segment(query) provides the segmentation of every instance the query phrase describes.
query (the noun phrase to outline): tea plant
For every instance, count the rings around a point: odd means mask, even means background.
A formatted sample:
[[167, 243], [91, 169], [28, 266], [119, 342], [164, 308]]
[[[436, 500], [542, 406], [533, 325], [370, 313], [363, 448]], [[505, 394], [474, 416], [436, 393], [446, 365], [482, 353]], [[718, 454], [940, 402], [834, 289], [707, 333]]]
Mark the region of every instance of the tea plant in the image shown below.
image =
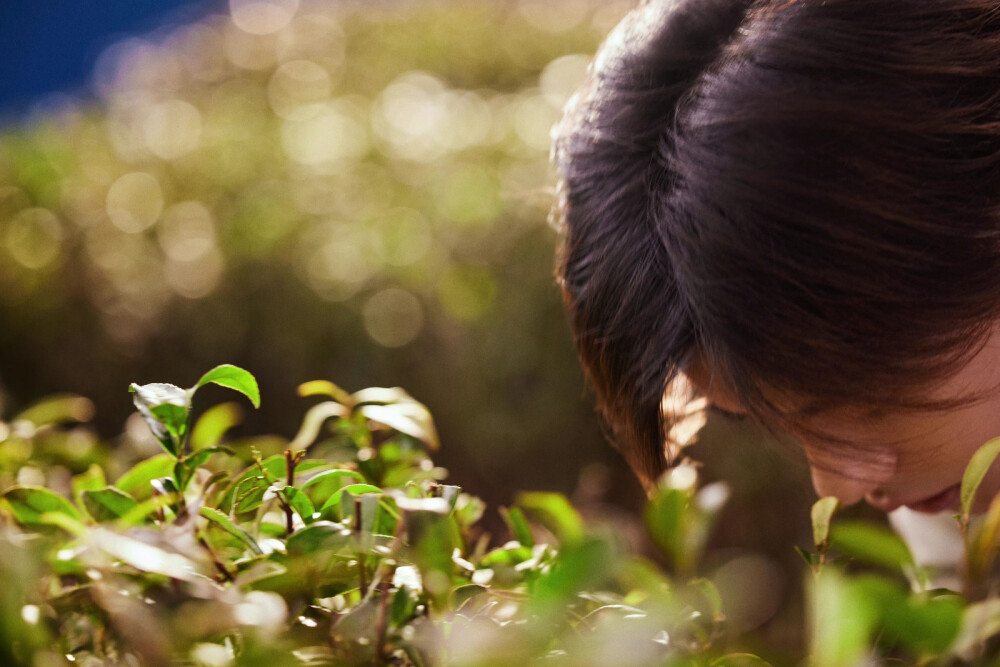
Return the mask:
[[[502, 511], [513, 538], [496, 547], [475, 525], [485, 509], [478, 499], [442, 482], [445, 473], [428, 458], [439, 442], [428, 410], [401, 389], [370, 388], [351, 394], [326, 381], [302, 384], [299, 393], [323, 399], [308, 409], [299, 432], [291, 440], [220, 441], [235, 419], [230, 403], [209, 410], [193, 425], [191, 404], [199, 388], [210, 382], [242, 392], [256, 406], [260, 396], [253, 376], [235, 366], [219, 366], [187, 390], [170, 384], [132, 385], [134, 403], [163, 450], [119, 474], [112, 485], [96, 461], [114, 454], [93, 444], [87, 458], [58, 458], [56, 440], [72, 437], [73, 430], [55, 428], [59, 422], [80, 417], [50, 408], [20, 415], [6, 427], [5, 449], [23, 453], [4, 462], [19, 480], [4, 491], [3, 574], [11, 583], [0, 602], [6, 664], [39, 664], [39, 660], [139, 664], [257, 664], [492, 665], [542, 661], [546, 664], [683, 664], [689, 656], [722, 656], [726, 645], [718, 595], [706, 580], [674, 580], [647, 560], [625, 554], [613, 535], [594, 535], [562, 495], [524, 492], [515, 506]], [[709, 527], [725, 496], [720, 486], [696, 489], [694, 468], [682, 466], [667, 480], [646, 516], [653, 536], [685, 576], [692, 574]], [[30, 461], [75, 471], [61, 492], [28, 482]], [[534, 516], [559, 543], [546, 543], [525, 516]], [[48, 475], [48, 486], [59, 488], [58, 475]]]
[[[647, 531], [668, 565], [664, 568], [627, 551], [615, 534], [589, 528], [565, 497], [545, 492], [522, 493], [513, 507], [500, 509], [511, 538], [497, 545], [478, 526], [484, 503], [450, 484], [430, 457], [440, 440], [428, 410], [400, 388], [369, 388], [351, 394], [327, 381], [305, 383], [299, 392], [314, 401], [295, 436], [223, 440], [239, 419], [235, 403], [213, 406], [194, 422], [191, 404], [200, 388], [211, 382], [237, 391], [259, 406], [258, 384], [249, 372], [228, 364], [211, 370], [189, 389], [161, 383], [131, 386], [134, 404], [162, 451], [134, 462], [135, 443], [101, 444], [79, 424], [94, 412], [86, 398], [54, 397], [0, 425], [0, 480], [5, 488], [0, 505], [0, 664], [279, 665], [767, 665], [766, 659], [739, 650], [752, 643], [729, 629], [718, 590], [701, 574], [702, 557], [713, 522], [728, 497], [722, 484], [699, 486], [696, 466], [684, 462], [665, 476], [645, 511]], [[979, 483], [1000, 449], [994, 440], [974, 458], [963, 484], [961, 521], [968, 547], [967, 594], [931, 588], [899, 537], [874, 524], [833, 520], [837, 501], [823, 498], [813, 508], [815, 551], [801, 551], [809, 566], [809, 653], [801, 662], [823, 667], [887, 662], [928, 665], [993, 664], [999, 655], [991, 639], [1000, 629], [1000, 602], [987, 577], [995, 557], [1000, 503], [977, 519], [969, 511]]]

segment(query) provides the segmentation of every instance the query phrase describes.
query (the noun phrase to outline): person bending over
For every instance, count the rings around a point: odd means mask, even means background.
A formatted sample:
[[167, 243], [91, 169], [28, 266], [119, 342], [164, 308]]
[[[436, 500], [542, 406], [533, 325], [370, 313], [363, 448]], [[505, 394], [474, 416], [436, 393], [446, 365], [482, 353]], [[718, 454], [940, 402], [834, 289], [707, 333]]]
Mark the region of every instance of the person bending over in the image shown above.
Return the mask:
[[[817, 493], [849, 504], [863, 499], [886, 512], [905, 507], [922, 514], [956, 509], [963, 470], [977, 447], [1000, 433], [1000, 2], [983, 0], [671, 0], [643, 3], [610, 34], [554, 132], [553, 159], [561, 176], [558, 211], [563, 234], [557, 269], [581, 359], [618, 448], [649, 490], [672, 459], [671, 428], [685, 410], [663, 410], [664, 397], [689, 396], [730, 412], [744, 414], [804, 448]], [[980, 510], [1000, 488], [996, 466], [982, 483]]]

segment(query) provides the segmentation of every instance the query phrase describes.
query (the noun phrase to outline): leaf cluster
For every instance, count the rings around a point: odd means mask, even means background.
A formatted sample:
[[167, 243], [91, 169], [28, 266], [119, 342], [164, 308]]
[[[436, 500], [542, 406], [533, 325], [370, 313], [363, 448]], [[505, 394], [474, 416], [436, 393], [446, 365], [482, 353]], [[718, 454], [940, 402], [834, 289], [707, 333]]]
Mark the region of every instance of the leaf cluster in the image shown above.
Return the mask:
[[[235, 403], [213, 406], [191, 424], [191, 405], [199, 388], [210, 382], [234, 389], [259, 406], [259, 388], [250, 372], [227, 364], [211, 370], [189, 389], [161, 383], [131, 386], [134, 404], [162, 452], [123, 464], [131, 449], [99, 443], [81, 426], [94, 412], [86, 398], [55, 396], [0, 424], [0, 574], [7, 583], [0, 594], [0, 662], [16, 666], [68, 660], [86, 664], [213, 665], [762, 665], [793, 662], [730, 627], [722, 594], [702, 570], [709, 534], [729, 495], [724, 484], [700, 485], [696, 465], [686, 460], [663, 477], [644, 514], [648, 537], [661, 551], [663, 566], [629, 552], [616, 535], [592, 528], [564, 496], [545, 492], [523, 492], [512, 507], [500, 508], [510, 539], [496, 542], [478, 526], [486, 507], [479, 499], [444, 481], [447, 473], [431, 461], [440, 440], [428, 409], [400, 388], [372, 388], [350, 393], [325, 380], [301, 384], [300, 395], [314, 401], [293, 437], [227, 438], [240, 416]], [[924, 665], [995, 664], [1000, 623], [1000, 598], [989, 582], [996, 550], [999, 508], [975, 519], [970, 512], [980, 482], [1000, 450], [992, 441], [973, 459], [963, 483], [961, 525], [968, 549], [965, 592], [930, 588], [931, 573], [919, 568], [904, 543], [890, 531], [868, 522], [836, 520], [837, 501], [823, 498], [813, 506], [814, 550], [800, 550], [808, 565], [808, 652], [800, 663], [833, 667], [887, 662]]]

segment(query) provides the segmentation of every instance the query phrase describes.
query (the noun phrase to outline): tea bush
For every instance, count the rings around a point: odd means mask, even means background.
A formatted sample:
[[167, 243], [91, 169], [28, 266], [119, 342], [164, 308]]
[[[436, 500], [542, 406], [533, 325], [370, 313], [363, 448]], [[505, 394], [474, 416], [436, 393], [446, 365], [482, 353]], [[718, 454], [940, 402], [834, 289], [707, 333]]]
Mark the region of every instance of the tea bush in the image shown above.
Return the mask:
[[[500, 509], [511, 535], [497, 542], [477, 528], [485, 504], [443, 479], [447, 474], [429, 456], [440, 444], [428, 409], [400, 388], [369, 388], [350, 394], [327, 380], [302, 384], [298, 392], [312, 401], [294, 438], [242, 438], [223, 444], [239, 413], [233, 402], [213, 406], [192, 424], [192, 400], [209, 382], [235, 390], [259, 406], [260, 394], [255, 377], [235, 365], [212, 368], [190, 389], [162, 383], [131, 386], [134, 404], [155, 439], [155, 452], [135, 432], [112, 445], [98, 442], [78, 425], [93, 415], [92, 403], [78, 396], [53, 396], [0, 425], [0, 473], [3, 485], [0, 561], [0, 662], [12, 665], [98, 664], [161, 665], [761, 665], [800, 662], [778, 654], [744, 652], [760, 643], [728, 626], [719, 591], [700, 571], [706, 540], [728, 493], [721, 483], [699, 486], [697, 466], [687, 460], [666, 475], [645, 511], [645, 523], [666, 567], [630, 552], [614, 533], [589, 527], [564, 496], [543, 492], [521, 493], [515, 506]], [[865, 522], [832, 522], [837, 501], [823, 498], [812, 508], [815, 550], [801, 550], [809, 567], [809, 648], [802, 661], [822, 667], [882, 663], [935, 665], [994, 664], [1000, 655], [991, 639], [1000, 629], [1000, 602], [989, 582], [1000, 523], [1000, 502], [977, 520], [968, 515], [979, 481], [1000, 450], [999, 439], [981, 449], [964, 478], [962, 524], [969, 549], [967, 594], [925, 587], [929, 573], [916, 567], [904, 543], [885, 529]]]

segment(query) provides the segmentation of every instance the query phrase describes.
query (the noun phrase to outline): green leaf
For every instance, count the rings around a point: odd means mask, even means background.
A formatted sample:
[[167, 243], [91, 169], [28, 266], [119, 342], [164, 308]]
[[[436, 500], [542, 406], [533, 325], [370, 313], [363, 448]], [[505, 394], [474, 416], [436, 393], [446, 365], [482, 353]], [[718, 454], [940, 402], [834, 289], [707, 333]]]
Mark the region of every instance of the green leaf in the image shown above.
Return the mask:
[[129, 493], [139, 500], [150, 498], [152, 490], [149, 483], [153, 480], [173, 474], [175, 460], [173, 456], [166, 454], [158, 454], [137, 464], [131, 469], [119, 477], [114, 486], [123, 491]]
[[796, 545], [794, 548], [795, 550], [807, 565], [811, 568], [815, 568], [821, 564], [820, 557], [818, 554], [808, 551]]
[[427, 445], [432, 450], [438, 449], [440, 445], [439, 437], [430, 414], [426, 407], [411, 399], [410, 401], [394, 403], [386, 405], [372, 404], [362, 406], [359, 411], [368, 419], [415, 438]]
[[191, 449], [196, 451], [217, 446], [226, 432], [234, 426], [240, 423], [242, 418], [242, 410], [236, 403], [228, 402], [211, 407], [200, 416], [191, 432]]
[[[354, 496], [360, 496], [364, 494], [382, 494], [383, 490], [378, 487], [368, 484], [351, 484], [338, 490], [328, 498], [320, 508], [321, 515], [325, 518], [329, 517], [335, 510], [339, 512], [342, 497], [345, 492]], [[339, 514], [336, 518], [342, 518]]]
[[902, 539], [886, 528], [861, 521], [841, 522], [832, 526], [830, 533], [831, 543], [846, 554], [868, 563], [882, 566], [899, 571], [903, 570], [914, 563], [912, 555]]
[[86, 490], [81, 493], [85, 509], [95, 521], [102, 522], [116, 520], [135, 508], [138, 504], [136, 500], [126, 493], [116, 488], [110, 486], [97, 490]]
[[956, 598], [923, 599], [917, 596], [910, 596], [900, 603], [888, 605], [883, 614], [883, 628], [887, 638], [898, 642], [917, 653], [932, 654], [939, 654], [946, 650], [958, 636], [962, 616], [963, 604]]
[[57, 513], [67, 515], [78, 522], [82, 519], [76, 508], [65, 498], [45, 488], [24, 486], [15, 486], [8, 489], [2, 496], [10, 508], [15, 519], [20, 523], [27, 526], [47, 525], [52, 522], [42, 520], [42, 515], [48, 513]]
[[348, 479], [356, 480], [361, 483], [366, 483], [366, 479], [359, 473], [355, 471], [343, 469], [335, 469], [320, 472], [299, 485], [299, 489], [303, 490], [321, 482], [328, 482], [334, 480], [340, 481]]
[[983, 445], [975, 452], [966, 468], [962, 479], [960, 492], [962, 513], [966, 521], [972, 512], [976, 494], [983, 479], [997, 457], [1000, 453], [1000, 438], [994, 438]]
[[1000, 633], [1000, 598], [989, 598], [980, 602], [969, 604], [964, 610], [959, 633], [950, 648], [950, 652], [955, 655], [970, 658], [972, 653], [981, 651], [986, 642]]
[[225, 511], [232, 511], [237, 514], [255, 509], [261, 504], [264, 493], [271, 484], [286, 477], [286, 464], [285, 457], [279, 454], [269, 457], [262, 462], [260, 467], [256, 464], [252, 464], [238, 477], [232, 481], [219, 508]]
[[312, 553], [322, 548], [329, 548], [347, 543], [351, 538], [351, 531], [339, 524], [327, 521], [317, 521], [312, 524], [296, 531], [289, 537], [286, 543], [286, 548], [289, 555], [298, 555]]
[[178, 455], [182, 446], [186, 435], [187, 428], [188, 408], [183, 406], [166, 403], [151, 407], [150, 411], [155, 418], [166, 427], [168, 432], [171, 437], [171, 442], [176, 443], [175, 450], [171, 452]]
[[248, 533], [225, 514], [213, 508], [206, 507], [202, 506], [199, 510], [199, 515], [217, 525], [228, 533], [242, 542], [256, 554], [264, 554], [260, 547], [252, 537]]
[[205, 464], [212, 455], [219, 453], [225, 453], [230, 455], [234, 455], [233, 450], [228, 447], [222, 446], [218, 446], [198, 450], [188, 456], [178, 460], [174, 468], [174, 476], [178, 483], [181, 491], [185, 491], [196, 470], [201, 466]]
[[157, 573], [177, 580], [196, 581], [204, 580], [205, 574], [196, 562], [182, 555], [127, 536], [115, 533], [97, 526], [88, 533], [87, 538], [92, 545], [142, 572]]
[[534, 539], [529, 525], [522, 511], [518, 507], [506, 508], [500, 507], [499, 511], [510, 531], [513, 538], [523, 545], [529, 547], [534, 546]]
[[547, 572], [543, 572], [535, 583], [534, 597], [531, 603], [539, 608], [539, 615], [544, 617], [562, 608], [581, 591], [600, 589], [609, 578], [611, 565], [614, 561], [611, 545], [603, 540], [582, 538], [567, 547], [563, 547]]
[[547, 492], [524, 492], [517, 495], [516, 503], [533, 515], [558, 538], [562, 545], [572, 544], [580, 541], [584, 534], [584, 522], [576, 510], [562, 494]]
[[820, 499], [813, 504], [811, 510], [811, 515], [814, 543], [817, 549], [823, 550], [827, 543], [829, 536], [830, 525], [833, 515], [839, 506], [839, 502], [836, 497], [829, 496]]
[[72, 479], [71, 486], [72, 484], [73, 497], [77, 499], [79, 504], [83, 502], [79, 495], [86, 490], [97, 490], [108, 486], [103, 469], [96, 464], [91, 464], [85, 472], [75, 475]]
[[332, 382], [324, 380], [317, 380], [304, 383], [298, 386], [298, 394], [303, 397], [322, 395], [331, 397], [336, 401], [345, 405], [352, 405], [354, 402], [350, 394]]
[[770, 663], [756, 655], [748, 653], [732, 653], [721, 657], [710, 663], [710, 667], [772, 667]]
[[704, 578], [698, 578], [689, 582], [689, 586], [696, 591], [707, 601], [712, 612], [712, 621], [719, 623], [725, 621], [725, 616], [722, 597], [717, 587], [711, 580]]
[[667, 556], [676, 568], [685, 562], [686, 544], [686, 516], [690, 502], [690, 495], [687, 491], [675, 488], [661, 487], [647, 506], [645, 513], [645, 521], [648, 533], [655, 543]]
[[[398, 498], [397, 502], [402, 512], [406, 530], [409, 539], [411, 559], [420, 572], [424, 590], [428, 593], [433, 607], [441, 611], [445, 608], [451, 589], [451, 580], [454, 567], [452, 553], [455, 546], [446, 503], [442, 498], [418, 499], [408, 499]], [[409, 502], [412, 500], [435, 501], [433, 502]]]
[[47, 397], [34, 404], [15, 416], [11, 421], [27, 421], [37, 427], [69, 422], [86, 422], [93, 418], [94, 412], [94, 405], [89, 399], [71, 394], [62, 394]]
[[315, 510], [313, 504], [305, 493], [293, 486], [286, 486], [281, 491], [284, 497], [291, 507], [301, 518], [305, 524], [313, 523]]
[[338, 402], [327, 401], [311, 407], [304, 418], [299, 430], [289, 447], [294, 452], [304, 450], [316, 440], [322, 426], [328, 419], [345, 417], [349, 416], [349, 410]]
[[402, 627], [404, 623], [409, 622], [415, 611], [419, 597], [406, 586], [400, 586], [393, 596], [390, 605], [390, 621], [396, 627]]
[[151, 429], [154, 435], [168, 453], [176, 457], [179, 453], [182, 442], [177, 436], [185, 431], [191, 396], [190, 392], [174, 385], [165, 383], [154, 383], [140, 386], [134, 383], [128, 389], [134, 394], [133, 399], [134, 404]]
[[835, 568], [824, 568], [814, 580], [809, 590], [810, 614], [811, 618], [810, 657], [809, 664], [819, 667], [838, 667], [859, 664], [868, 652], [871, 637], [876, 623], [881, 602], [870, 597], [862, 587], [855, 585]]
[[260, 407], [260, 391], [256, 380], [252, 374], [245, 370], [236, 366], [228, 364], [224, 364], [214, 368], [203, 375], [192, 389], [194, 391], [208, 383], [212, 383], [235, 390], [245, 395], [251, 402], [256, 409]]

